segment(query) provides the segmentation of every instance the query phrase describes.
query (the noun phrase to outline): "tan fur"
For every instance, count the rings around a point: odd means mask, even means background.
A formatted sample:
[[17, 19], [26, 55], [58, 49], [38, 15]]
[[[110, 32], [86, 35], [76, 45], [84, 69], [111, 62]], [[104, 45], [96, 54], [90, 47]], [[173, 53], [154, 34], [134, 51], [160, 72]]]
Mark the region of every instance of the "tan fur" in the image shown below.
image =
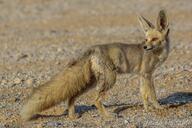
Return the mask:
[[[21, 112], [21, 116], [23, 120], [28, 120], [32, 119], [34, 115], [59, 103], [68, 99], [69, 111], [69, 117], [73, 119], [74, 118], [76, 118], [74, 110], [74, 104], [75, 98], [86, 90], [90, 87], [93, 86], [96, 79], [94, 76], [97, 76], [97, 80], [98, 82], [102, 74], [108, 76], [103, 79], [103, 84], [99, 87], [99, 91], [103, 91], [110, 88], [115, 82], [116, 75], [112, 68], [104, 58], [102, 59], [103, 58], [98, 59], [101, 55], [93, 53], [91, 57], [90, 56], [90, 55], [86, 53], [83, 57], [76, 61], [72, 63], [61, 73], [56, 76], [48, 82], [35, 89], [25, 105], [24, 106]], [[88, 51], [89, 54], [92, 51]]]
[[150, 22], [145, 18], [142, 16], [139, 17], [139, 21], [143, 30], [145, 34], [145, 39], [142, 43], [138, 44], [129, 44], [117, 43], [111, 44], [97, 45], [90, 48], [98, 51], [109, 58], [112, 62], [117, 70], [118, 73], [135, 73], [139, 75], [140, 75], [141, 79], [140, 91], [143, 99], [144, 107], [146, 110], [148, 109], [149, 101], [151, 101], [153, 107], [158, 108], [162, 108], [159, 104], [155, 93], [155, 89], [154, 87], [152, 75], [156, 68], [158, 67], [167, 59], [169, 51], [169, 33], [168, 22], [165, 11], [161, 10], [159, 13], [157, 20], [156, 27]]
[[39, 112], [61, 102], [78, 94], [81, 90], [85, 88], [85, 87], [89, 82], [91, 78], [90, 63], [88, 60], [83, 60], [66, 69], [65, 70], [65, 71], [61, 73], [56, 76], [50, 81], [41, 86], [37, 89], [35, 89], [29, 100], [25, 106], [24, 107], [21, 113], [23, 119], [27, 120], [31, 118], [35, 113], [36, 115], [38, 111]]
[[168, 26], [168, 21], [165, 12], [161, 10], [158, 17], [156, 27], [142, 16], [139, 17], [139, 20], [145, 34], [146, 38], [142, 43], [138, 44], [127, 44], [119, 43], [99, 45], [93, 46], [87, 50], [83, 56], [79, 59], [69, 65], [63, 72], [56, 76], [50, 81], [39, 87], [35, 90], [22, 110], [21, 115], [24, 120], [30, 120], [33, 116], [39, 112], [68, 99], [69, 117], [73, 119], [77, 117], [75, 114], [74, 103], [77, 96], [78, 96], [86, 90], [97, 84], [96, 89], [97, 97], [96, 95], [95, 105], [98, 109], [101, 114], [105, 117], [110, 117], [110, 116], [103, 106], [101, 101], [105, 94], [105, 92], [113, 86], [116, 80], [116, 72], [121, 73], [135, 73], [141, 76], [141, 85], [140, 89], [145, 109], [148, 109], [149, 99], [155, 108], [162, 108], [159, 104], [156, 97], [152, 76], [152, 75], [156, 68], [160, 66], [164, 62], [168, 56], [169, 50], [169, 40], [168, 35], [169, 31]]

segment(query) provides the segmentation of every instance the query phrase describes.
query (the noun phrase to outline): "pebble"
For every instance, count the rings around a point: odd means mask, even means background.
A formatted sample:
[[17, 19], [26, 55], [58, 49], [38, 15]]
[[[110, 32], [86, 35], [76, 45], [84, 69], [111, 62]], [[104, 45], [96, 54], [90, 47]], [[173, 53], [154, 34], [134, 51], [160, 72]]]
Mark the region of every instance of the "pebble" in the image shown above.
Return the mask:
[[29, 79], [24, 82], [28, 85], [32, 85], [34, 82], [34, 80], [33, 79]]
[[16, 102], [20, 101], [20, 98], [18, 97], [16, 97], [14, 101]]
[[[126, 17], [123, 15], [128, 15], [132, 18], [133, 9], [129, 10], [136, 2], [128, 1], [121, 2], [113, 0], [109, 3], [102, 5], [97, 1], [85, 2], [57, 1], [55, 0], [51, 2], [47, 1], [37, 1], [23, 2], [3, 0], [0, 3], [2, 5], [1, 12], [2, 29], [7, 31], [2, 31], [0, 36], [1, 40], [0, 69], [0, 99], [0, 128], [8, 127], [12, 128], [17, 126], [12, 124], [13, 120], [20, 122], [20, 117], [19, 112], [21, 107], [25, 102], [30, 94], [31, 89], [26, 87], [32, 86], [36, 87], [48, 80], [55, 73], [59, 70], [58, 66], [62, 66], [64, 60], [69, 60], [76, 57], [80, 52], [80, 48], [84, 49], [85, 45], [90, 46], [97, 44], [117, 42], [130, 43], [139, 43], [143, 38], [142, 32], [138, 26], [134, 26], [132, 23], [138, 24], [133, 20], [125, 24]], [[118, 105], [105, 108], [111, 112], [115, 109], [123, 107], [120, 103], [131, 105], [127, 110], [119, 112], [124, 117], [117, 117], [113, 120], [105, 125], [104, 120], [99, 114], [97, 110], [93, 109], [87, 112], [83, 113], [81, 118], [76, 121], [69, 121], [67, 116], [57, 117], [55, 112], [44, 112], [52, 117], [40, 118], [36, 120], [23, 123], [23, 127], [41, 127], [49, 128], [54, 127], [58, 128], [65, 127], [97, 128], [102, 127], [126, 128], [143, 127], [191, 127], [192, 111], [190, 102], [182, 105], [182, 102], [190, 101], [191, 95], [185, 96], [179, 96], [174, 99], [170, 99], [170, 103], [176, 103], [180, 100], [182, 106], [169, 108], [168, 104], [164, 106], [168, 109], [162, 111], [162, 113], [168, 113], [161, 117], [161, 112], [157, 110], [147, 113], [142, 112], [143, 107], [137, 106], [137, 103], [142, 105], [142, 99], [139, 92], [139, 77], [134, 77], [122, 74], [123, 78], [117, 80], [117, 85], [109, 91], [109, 98], [105, 99], [108, 105]], [[176, 14], [182, 15], [179, 21], [171, 21], [171, 27], [172, 27], [170, 39], [171, 43], [169, 56], [163, 65], [159, 67], [157, 72], [158, 78], [155, 79], [155, 82], [158, 99], [164, 98], [169, 100], [168, 97], [177, 92], [190, 92], [192, 83], [192, 62], [190, 59], [192, 45], [190, 27], [191, 26], [190, 17], [186, 17], [192, 6], [189, 2], [183, 1], [178, 1], [170, 2], [166, 1], [156, 2], [152, 5], [162, 4], [171, 9], [172, 17]], [[90, 90], [88, 95], [82, 95], [83, 98], [79, 98], [76, 105], [86, 105], [94, 99], [90, 93], [95, 92]], [[136, 5], [134, 9], [143, 14], [152, 8], [151, 4], [141, 1], [143, 6]], [[149, 17], [155, 19], [159, 8], [151, 10]], [[105, 23], [107, 19], [111, 21], [111, 15], [114, 21], [118, 20], [117, 27], [115, 22]], [[79, 23], [76, 19], [84, 20], [88, 18], [85, 23]], [[182, 21], [187, 21], [184, 26], [179, 26]], [[24, 26], [19, 24], [20, 21], [26, 22]], [[5, 22], [10, 19], [17, 22]], [[99, 19], [99, 22], [91, 22], [95, 19]], [[177, 111], [181, 111], [181, 115], [176, 115]], [[180, 28], [185, 35], [179, 33]], [[74, 10], [80, 13], [74, 15]], [[106, 20], [102, 17], [107, 15]], [[102, 29], [97, 27], [103, 25]], [[123, 19], [116, 19], [123, 16]], [[104, 9], [107, 5], [108, 10]], [[53, 63], [57, 66], [52, 67]], [[84, 18], [81, 14], [85, 14]], [[91, 13], [91, 17], [87, 16]], [[161, 88], [162, 84], [166, 84]], [[14, 88], [10, 87], [14, 84]], [[22, 7], [27, 4], [28, 6]], [[60, 21], [54, 23], [60, 19]]]
[[55, 63], [56, 65], [60, 65], [61, 64], [60, 61], [56, 61]]
[[59, 49], [58, 47], [57, 52], [62, 52], [63, 51], [60, 47]]
[[7, 82], [7, 80], [1, 80], [1, 85], [5, 85]]
[[22, 81], [23, 80], [19, 78], [15, 78], [14, 80], [14, 84], [20, 84]]
[[52, 127], [57, 127], [62, 125], [62, 123], [58, 122], [47, 122], [46, 125]]
[[128, 120], [124, 120], [124, 123], [127, 124], [130, 122]]
[[17, 61], [21, 60], [22, 59], [27, 58], [29, 56], [27, 54], [23, 54], [23, 53], [17, 56]]

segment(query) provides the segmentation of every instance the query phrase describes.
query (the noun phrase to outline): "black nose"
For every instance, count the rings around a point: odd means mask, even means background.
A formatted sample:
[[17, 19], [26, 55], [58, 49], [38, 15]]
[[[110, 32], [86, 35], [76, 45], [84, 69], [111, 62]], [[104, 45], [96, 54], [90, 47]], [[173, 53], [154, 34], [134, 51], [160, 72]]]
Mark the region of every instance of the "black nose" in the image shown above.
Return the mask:
[[147, 46], [143, 46], [144, 49], [147, 49]]

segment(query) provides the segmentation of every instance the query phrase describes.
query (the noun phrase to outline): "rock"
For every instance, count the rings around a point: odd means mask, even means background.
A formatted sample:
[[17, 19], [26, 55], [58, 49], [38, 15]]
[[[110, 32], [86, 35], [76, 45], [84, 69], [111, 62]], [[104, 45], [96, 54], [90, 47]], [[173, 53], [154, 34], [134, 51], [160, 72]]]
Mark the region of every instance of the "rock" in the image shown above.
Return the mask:
[[134, 124], [130, 124], [129, 127], [130, 128], [138, 128], [138, 126]]
[[56, 65], [60, 65], [61, 64], [60, 61], [56, 61], [55, 63]]
[[17, 61], [19, 61], [19, 60], [27, 58], [29, 56], [27, 54], [23, 54], [23, 53], [17, 56]]
[[21, 100], [19, 99], [21, 98], [17, 97], [15, 98], [15, 102], [17, 102]]
[[2, 84], [0, 85], [5, 85], [7, 82], [8, 81], [4, 79], [3, 80], [2, 79], [0, 83]]
[[63, 51], [62, 48], [57, 48], [57, 52], [62, 52]]
[[15, 78], [14, 80], [14, 84], [20, 84], [22, 81], [23, 80], [19, 78]]
[[34, 83], [34, 80], [30, 78], [31, 79], [27, 79], [25, 82], [26, 84], [30, 86], [31, 85]]
[[124, 120], [124, 123], [127, 124], [130, 122], [128, 120]]
[[58, 127], [62, 125], [62, 123], [58, 122], [47, 122], [45, 126], [54, 127]]

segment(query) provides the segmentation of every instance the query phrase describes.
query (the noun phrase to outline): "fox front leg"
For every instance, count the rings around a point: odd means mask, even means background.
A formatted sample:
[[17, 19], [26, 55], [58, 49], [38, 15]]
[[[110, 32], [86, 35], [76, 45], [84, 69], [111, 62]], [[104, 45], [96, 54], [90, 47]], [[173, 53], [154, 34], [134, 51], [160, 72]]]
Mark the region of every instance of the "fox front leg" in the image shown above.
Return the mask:
[[149, 99], [150, 99], [153, 106], [154, 107], [158, 109], [162, 109], [162, 108], [158, 102], [157, 99], [154, 86], [151, 75], [149, 74], [144, 74], [146, 75], [142, 75], [141, 80], [140, 90], [142, 97], [145, 110], [148, 110], [149, 108]]
[[149, 95], [149, 91], [150, 89], [147, 82], [145, 77], [142, 76], [140, 79], [140, 91], [143, 102], [143, 104], [144, 108], [147, 112], [149, 108], [148, 109], [149, 103], [148, 104]]
[[157, 97], [155, 91], [154, 82], [151, 76], [150, 83], [151, 88], [150, 92], [150, 96], [151, 102], [154, 108], [159, 109], [163, 109], [163, 108], [159, 103], [157, 99]]

